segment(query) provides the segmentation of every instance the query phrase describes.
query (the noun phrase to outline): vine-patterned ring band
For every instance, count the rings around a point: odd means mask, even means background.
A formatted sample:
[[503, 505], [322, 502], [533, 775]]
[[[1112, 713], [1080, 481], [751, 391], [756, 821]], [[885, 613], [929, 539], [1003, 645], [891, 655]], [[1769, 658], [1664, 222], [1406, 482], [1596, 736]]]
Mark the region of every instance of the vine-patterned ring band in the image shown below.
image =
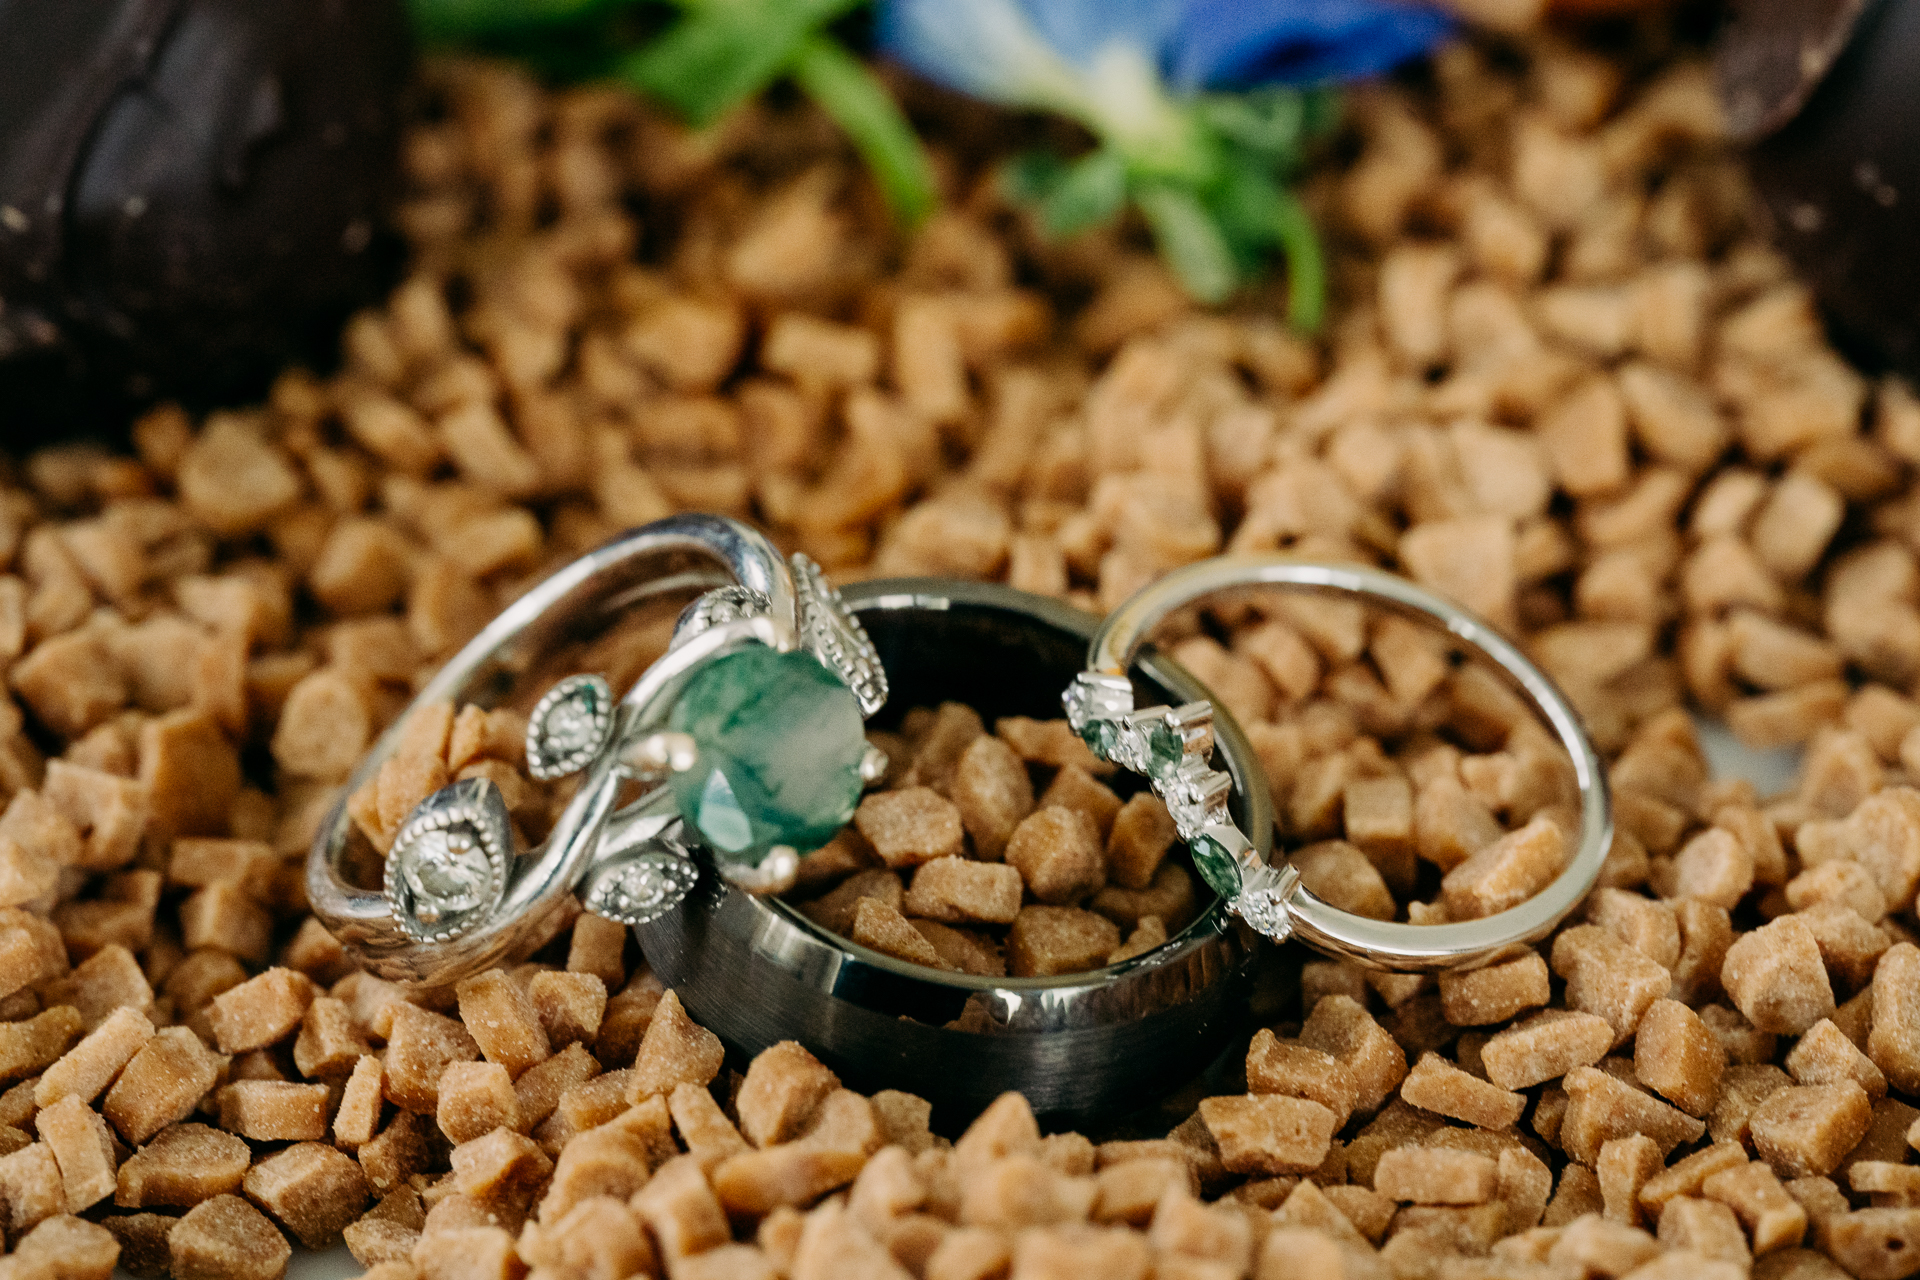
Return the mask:
[[[825, 842], [850, 819], [862, 791], [886, 766], [866, 740], [863, 721], [887, 701], [885, 671], [857, 619], [804, 555], [785, 560], [761, 534], [724, 516], [678, 516], [635, 529], [559, 570], [510, 606], [442, 669], [360, 763], [315, 839], [306, 874], [312, 909], [365, 969], [392, 980], [435, 985], [513, 957], [541, 941], [570, 896], [598, 915], [638, 925], [674, 908], [699, 878], [690, 850], [703, 847], [723, 877], [755, 893], [780, 892], [792, 883], [801, 851]], [[603, 628], [638, 603], [692, 590], [703, 592], [680, 614], [669, 649], [619, 700], [603, 675], [570, 674], [545, 693], [528, 718], [527, 770], [543, 782], [579, 775], [579, 784], [543, 843], [518, 851], [503, 795], [485, 778], [459, 780], [422, 800], [400, 826], [386, 858], [381, 889], [355, 884], [349, 869], [356, 834], [347, 802], [393, 755], [414, 712], [441, 704], [494, 703], [560, 646]], [[644, 794], [622, 809], [617, 799], [636, 782]]]
[[[1545, 936], [1581, 902], [1598, 879], [1612, 840], [1610, 800], [1604, 769], [1573, 708], [1542, 672], [1492, 626], [1437, 596], [1381, 570], [1259, 556], [1223, 556], [1195, 563], [1148, 584], [1108, 616], [1090, 644], [1086, 670], [1062, 695], [1070, 722], [1099, 756], [1145, 775], [1165, 803], [1202, 874], [1252, 928], [1279, 942], [1293, 937], [1324, 953], [1376, 968], [1410, 971], [1471, 968], [1497, 960]], [[1570, 758], [1581, 803], [1576, 851], [1558, 877], [1528, 901], [1479, 920], [1428, 925], [1378, 921], [1339, 911], [1307, 890], [1291, 866], [1274, 867], [1261, 860], [1226, 809], [1232, 779], [1211, 767], [1213, 708], [1209, 702], [1136, 710], [1127, 670], [1154, 627], [1176, 609], [1218, 592], [1262, 586], [1282, 587], [1345, 597], [1437, 625], [1472, 654], [1489, 662], [1544, 718]]]

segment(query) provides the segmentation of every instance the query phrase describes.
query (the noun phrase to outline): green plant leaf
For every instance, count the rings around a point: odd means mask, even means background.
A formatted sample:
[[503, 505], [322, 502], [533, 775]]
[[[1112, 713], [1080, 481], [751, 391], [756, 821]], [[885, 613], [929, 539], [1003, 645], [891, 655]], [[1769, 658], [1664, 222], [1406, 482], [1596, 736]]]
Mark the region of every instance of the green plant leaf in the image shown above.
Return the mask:
[[1265, 161], [1255, 154], [1234, 150], [1232, 162], [1225, 167], [1222, 180], [1204, 193], [1205, 202], [1233, 247], [1242, 267], [1250, 273], [1278, 242], [1278, 205], [1282, 194]]
[[1206, 95], [1196, 100], [1195, 108], [1201, 120], [1235, 148], [1255, 153], [1270, 165], [1291, 167], [1296, 162], [1308, 119], [1307, 99], [1300, 92], [1283, 86], [1230, 95]]
[[1310, 217], [1294, 195], [1283, 186], [1257, 156], [1239, 151], [1222, 182], [1206, 192], [1206, 202], [1246, 275], [1256, 272], [1269, 251], [1277, 248], [1285, 259], [1288, 276], [1289, 323], [1305, 332], [1316, 332], [1323, 321], [1325, 308], [1325, 271], [1321, 244]]
[[1309, 214], [1292, 192], [1280, 189], [1277, 210], [1276, 234], [1285, 256], [1288, 274], [1288, 299], [1289, 321], [1295, 328], [1307, 333], [1318, 332], [1324, 321], [1326, 305], [1326, 272], [1321, 242]]
[[1110, 220], [1123, 206], [1127, 191], [1127, 167], [1124, 159], [1114, 151], [1101, 148], [1067, 165], [1052, 188], [1039, 202], [1043, 227], [1050, 236], [1065, 238]]
[[1214, 304], [1227, 299], [1240, 280], [1233, 251], [1218, 223], [1191, 189], [1164, 184], [1144, 184], [1135, 191], [1135, 200], [1153, 233], [1159, 252], [1191, 295], [1203, 303]]
[[1330, 133], [1338, 126], [1343, 114], [1344, 100], [1339, 90], [1330, 86], [1306, 90], [1303, 100], [1304, 110], [1303, 137], [1310, 140], [1322, 137]]
[[889, 92], [858, 59], [829, 37], [814, 35], [803, 39], [788, 69], [795, 82], [845, 132], [868, 165], [897, 219], [907, 227], [917, 226], [939, 203], [934, 171], [915, 133]]
[[630, 56], [622, 65], [621, 77], [674, 108], [693, 125], [705, 125], [767, 87], [797, 55], [801, 42], [817, 28], [858, 6], [864, 0], [752, 0], [748, 2], [699, 5], [649, 45]]
[[1045, 201], [1064, 179], [1069, 165], [1052, 152], [1031, 150], [1014, 155], [1001, 163], [998, 174], [998, 182], [1003, 193], [1011, 202], [1029, 205], [1038, 205]]
[[581, 22], [632, 4], [634, 0], [408, 0], [408, 9], [415, 31], [428, 42], [474, 39], [490, 35]]

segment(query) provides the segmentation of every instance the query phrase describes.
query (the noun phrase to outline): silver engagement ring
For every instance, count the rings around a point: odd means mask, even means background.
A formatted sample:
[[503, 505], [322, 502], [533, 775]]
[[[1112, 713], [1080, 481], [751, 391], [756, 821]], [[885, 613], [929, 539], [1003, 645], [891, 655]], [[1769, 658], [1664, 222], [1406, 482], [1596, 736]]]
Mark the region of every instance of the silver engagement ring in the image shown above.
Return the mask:
[[[1275, 942], [1295, 938], [1324, 953], [1375, 968], [1410, 971], [1471, 968], [1495, 961], [1546, 935], [1581, 902], [1597, 881], [1612, 841], [1611, 809], [1605, 771], [1573, 708], [1542, 672], [1492, 626], [1449, 602], [1387, 572], [1356, 566], [1312, 563], [1269, 556], [1223, 556], [1188, 565], [1148, 584], [1107, 617], [1089, 646], [1086, 669], [1062, 695], [1069, 721], [1099, 757], [1145, 776], [1166, 805], [1201, 874], [1245, 923]], [[1210, 701], [1137, 709], [1129, 670], [1154, 627], [1177, 609], [1219, 592], [1266, 585], [1356, 599], [1440, 627], [1461, 648], [1488, 662], [1545, 720], [1570, 759], [1581, 805], [1575, 851], [1558, 877], [1530, 899], [1479, 920], [1416, 925], [1369, 919], [1338, 910], [1307, 891], [1294, 867], [1269, 865], [1227, 811], [1233, 780], [1212, 766], [1214, 706]]]
[[502, 961], [536, 943], [571, 896], [588, 911], [629, 924], [643, 924], [676, 907], [699, 879], [695, 850], [703, 850], [720, 876], [753, 893], [778, 893], [792, 884], [802, 853], [827, 842], [849, 821], [865, 787], [887, 764], [866, 739], [864, 721], [887, 701], [886, 673], [859, 622], [806, 556], [783, 557], [763, 535], [724, 516], [679, 516], [636, 529], [558, 571], [518, 600], [455, 656], [420, 693], [348, 780], [346, 797], [378, 775], [416, 711], [437, 706], [498, 701], [540, 658], [643, 601], [701, 590], [676, 623], [668, 650], [620, 697], [602, 674], [570, 674], [545, 693], [527, 719], [527, 770], [540, 782], [579, 781], [545, 841], [519, 850], [501, 790], [485, 777], [455, 781], [417, 804], [395, 834], [379, 887], [356, 883], [351, 869], [356, 831], [344, 797], [322, 826], [308, 863], [312, 908], [365, 968], [393, 980], [433, 985]]

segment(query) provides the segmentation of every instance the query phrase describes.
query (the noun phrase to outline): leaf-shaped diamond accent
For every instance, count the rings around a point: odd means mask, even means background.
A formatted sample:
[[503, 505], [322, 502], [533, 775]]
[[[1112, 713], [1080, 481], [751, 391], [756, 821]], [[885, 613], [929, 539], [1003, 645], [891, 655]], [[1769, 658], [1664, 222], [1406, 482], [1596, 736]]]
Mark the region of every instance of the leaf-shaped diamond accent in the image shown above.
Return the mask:
[[878, 653], [854, 612], [846, 605], [840, 593], [829, 585], [818, 565], [804, 554], [796, 553], [791, 557], [797, 604], [797, 618], [800, 644], [843, 680], [853, 692], [863, 715], [870, 717], [884, 705], [889, 693], [886, 674]]
[[574, 675], [559, 681], [536, 705], [529, 720], [526, 736], [527, 771], [537, 780], [550, 781], [570, 775], [588, 766], [612, 737], [613, 694], [608, 681], [597, 675]]
[[386, 864], [385, 890], [394, 919], [407, 935], [421, 941], [448, 941], [491, 914], [505, 894], [507, 865], [512, 851], [511, 825], [501, 792], [491, 781], [478, 778], [457, 782], [430, 795], [413, 810], [397, 834]]
[[655, 847], [596, 871], [581, 895], [586, 911], [628, 925], [646, 924], [670, 911], [684, 899], [698, 881], [698, 867], [689, 859], [656, 843]]

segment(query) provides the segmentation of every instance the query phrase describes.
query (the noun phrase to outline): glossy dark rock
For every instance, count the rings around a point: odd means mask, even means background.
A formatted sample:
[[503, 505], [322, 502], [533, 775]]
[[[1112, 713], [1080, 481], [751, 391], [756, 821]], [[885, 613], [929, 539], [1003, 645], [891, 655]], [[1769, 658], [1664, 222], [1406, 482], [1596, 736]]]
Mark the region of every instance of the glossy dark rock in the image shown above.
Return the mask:
[[1716, 50], [1716, 68], [1735, 135], [1752, 142], [1751, 169], [1779, 244], [1814, 290], [1841, 345], [1858, 358], [1920, 377], [1920, 0], [1745, 0], [1737, 5]]
[[81, 412], [108, 413], [163, 391], [204, 398], [254, 394], [284, 360], [323, 357], [349, 309], [377, 295], [392, 262], [378, 229], [393, 182], [410, 48], [399, 0], [312, 0], [306, 3], [260, 3], [256, 0], [0, 0], [0, 396], [7, 396], [4, 443], [25, 443], [13, 430], [29, 416], [45, 421]]

